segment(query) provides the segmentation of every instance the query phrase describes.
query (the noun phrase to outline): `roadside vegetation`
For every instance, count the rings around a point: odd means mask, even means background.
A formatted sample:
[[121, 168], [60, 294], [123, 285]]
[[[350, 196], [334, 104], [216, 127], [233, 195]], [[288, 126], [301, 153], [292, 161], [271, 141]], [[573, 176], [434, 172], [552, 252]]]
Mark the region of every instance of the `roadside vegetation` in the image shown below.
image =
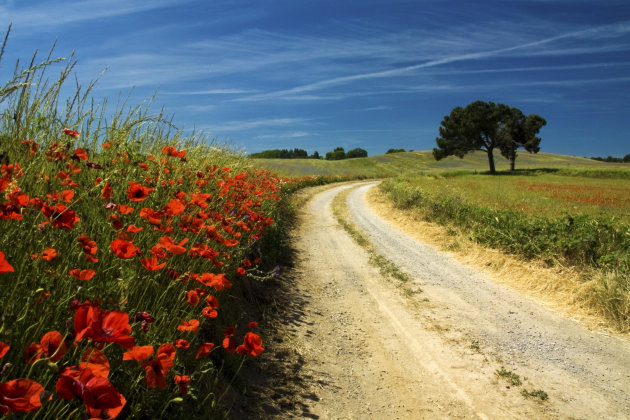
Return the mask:
[[[231, 388], [242, 367], [265, 352], [264, 338], [259, 335], [258, 321], [264, 322], [252, 296], [253, 284], [273, 275], [274, 257], [284, 234], [283, 195], [298, 186], [265, 170], [252, 168], [249, 160], [199, 136], [183, 136], [162, 113], [152, 114], [147, 106], [108, 108], [106, 101], [99, 103], [90, 97], [93, 86], [77, 86], [67, 102], [61, 95], [73, 81], [74, 60], [48, 59], [37, 65], [35, 55], [26, 68], [16, 67], [15, 76], [0, 88], [0, 351], [0, 415], [29, 412], [31, 418], [225, 418], [234, 397]], [[295, 180], [300, 185], [328, 182], [335, 178], [312, 177]], [[48, 80], [51, 71], [60, 76]]]
[[630, 265], [630, 168], [615, 168], [609, 171], [594, 171], [574, 169], [566, 171], [531, 170], [508, 176], [490, 176], [463, 171], [449, 172], [438, 175], [415, 177], [399, 177], [387, 179], [380, 187], [385, 195], [399, 207], [416, 212], [426, 219], [446, 226], [453, 232], [467, 235], [476, 242], [530, 259], [536, 258], [546, 261], [548, 265], [568, 265], [580, 268], [585, 286], [577, 293], [583, 304], [590, 306], [606, 318], [620, 331], [630, 331], [630, 286], [629, 281]]

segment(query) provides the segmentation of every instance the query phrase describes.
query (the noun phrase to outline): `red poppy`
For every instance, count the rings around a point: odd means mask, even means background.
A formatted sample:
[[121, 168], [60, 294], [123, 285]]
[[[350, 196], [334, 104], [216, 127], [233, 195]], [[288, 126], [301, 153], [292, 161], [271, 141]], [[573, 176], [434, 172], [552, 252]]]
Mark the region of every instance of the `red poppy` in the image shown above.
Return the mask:
[[254, 321], [248, 323], [248, 329], [253, 329], [257, 327], [258, 326], [258, 322]]
[[184, 238], [181, 242], [177, 243], [169, 236], [162, 236], [159, 241], [160, 246], [164, 248], [172, 254], [176, 255], [180, 255], [186, 253], [186, 248], [182, 246], [188, 241], [188, 238]]
[[78, 239], [78, 241], [81, 245], [85, 256], [89, 261], [94, 262], [99, 262], [94, 256], [96, 253], [98, 248], [96, 242], [91, 240], [85, 235], [81, 235]]
[[6, 261], [4, 253], [0, 251], [0, 273], [14, 272], [14, 268]]
[[203, 358], [207, 358], [210, 354], [211, 350], [215, 347], [213, 343], [208, 343], [208, 342], [201, 345], [200, 346], [197, 351], [195, 358], [198, 359]]
[[0, 414], [9, 414], [13, 412], [21, 413], [35, 411], [41, 407], [40, 395], [44, 390], [43, 386], [36, 382], [30, 379], [23, 378], [17, 379], [0, 384]]
[[166, 205], [164, 209], [165, 209], [166, 213], [171, 216], [177, 215], [183, 213], [186, 207], [184, 203], [181, 200], [177, 199], [171, 199], [168, 205]]
[[207, 286], [213, 287], [218, 291], [224, 290], [232, 287], [232, 285], [226, 278], [225, 274], [221, 273], [217, 275], [210, 273], [204, 273], [196, 280]]
[[111, 198], [112, 191], [112, 187], [109, 183], [107, 181], [101, 192], [101, 195], [104, 200], [109, 201]]
[[177, 328], [177, 330], [182, 331], [187, 331], [198, 332], [200, 323], [197, 319], [191, 319], [190, 321], [186, 321], [182, 319], [180, 324]]
[[154, 256], [153, 256], [146, 259], [141, 259], [140, 261], [143, 266], [148, 270], [152, 271], [156, 271], [161, 269], [166, 265], [166, 261], [160, 264], [158, 259]]
[[187, 292], [187, 294], [186, 299], [189, 305], [190, 304], [192, 306], [196, 306], [199, 302], [199, 297], [198, 293], [194, 290], [191, 290]]
[[153, 191], [151, 188], [145, 187], [138, 183], [129, 180], [129, 186], [127, 192], [127, 196], [129, 200], [134, 201], [142, 201], [146, 199], [149, 193]]
[[78, 138], [80, 134], [79, 132], [71, 130], [72, 129], [67, 128], [63, 128], [63, 133], [71, 137]]
[[123, 204], [121, 204], [118, 208], [117, 210], [120, 214], [125, 215], [130, 213], [134, 211], [133, 207]]
[[242, 275], [246, 274], [246, 270], [242, 267], [238, 267], [237, 269], [237, 273], [240, 275]]
[[54, 207], [51, 207], [46, 204], [43, 205], [41, 211], [48, 219], [52, 221], [52, 225], [59, 228], [67, 230], [73, 229], [75, 224], [81, 219], [77, 216], [74, 212], [64, 205], [58, 202]]
[[241, 344], [236, 348], [236, 352], [243, 355], [249, 355], [255, 357], [259, 356], [264, 351], [264, 347], [262, 345], [262, 341], [261, 337], [254, 333], [249, 332], [245, 334], [242, 346]]
[[130, 350], [124, 353], [123, 354], [123, 360], [132, 360], [141, 361], [147, 358], [153, 354], [154, 350], [153, 345], [149, 345], [145, 346], [135, 346]]
[[110, 247], [113, 252], [120, 258], [130, 258], [137, 255], [141, 251], [130, 242], [118, 239], [116, 239], [111, 242]]
[[88, 155], [86, 153], [85, 149], [81, 148], [78, 148], [74, 150], [73, 158], [86, 160], [88, 159]]
[[174, 378], [175, 383], [178, 385], [180, 394], [185, 395], [183, 394], [187, 394], [188, 390], [188, 385], [191, 379], [189, 376], [185, 375], [175, 375]]
[[25, 359], [26, 363], [31, 364], [40, 359], [43, 353], [42, 352], [41, 345], [33, 342], [31, 342], [27, 348], [25, 350]]
[[202, 315], [208, 318], [215, 318], [218, 316], [218, 312], [212, 307], [211, 306], [207, 306], [202, 309]]
[[95, 274], [95, 271], [90, 269], [81, 270], [79, 269], [71, 269], [68, 273], [79, 280], [89, 280], [93, 278]]
[[80, 342], [86, 337], [100, 343], [115, 342], [126, 348], [132, 348], [135, 342], [134, 337], [130, 336], [131, 330], [127, 313], [119, 311], [110, 311], [104, 310], [90, 303], [86, 302], [78, 307], [75, 312], [74, 323], [75, 337], [75, 341]]
[[137, 233], [143, 230], [143, 228], [141, 227], [136, 227], [136, 226], [132, 224], [127, 227], [126, 231], [130, 233]]
[[235, 333], [235, 328], [233, 327], [227, 327], [224, 332], [224, 339], [222, 343], [223, 348], [229, 353], [234, 353], [236, 349], [236, 344], [233, 338], [233, 337]]
[[119, 415], [127, 401], [110, 382], [107, 378], [95, 376], [85, 383], [82, 395], [82, 399], [85, 405], [87, 411], [91, 418], [101, 418], [112, 419]]
[[62, 359], [67, 350], [67, 347], [63, 336], [57, 331], [51, 331], [46, 333], [43, 337], [40, 342], [42, 352], [44, 356], [49, 357], [51, 362], [56, 362]]
[[143, 363], [142, 366], [145, 370], [145, 381], [148, 387], [152, 388], [157, 386], [161, 388], [166, 388], [166, 383], [165, 378], [167, 373], [174, 365], [173, 361], [176, 354], [176, 349], [171, 343], [166, 343], [161, 345], [156, 354], [156, 357], [151, 361]]
[[57, 257], [58, 255], [57, 251], [53, 248], [46, 248], [42, 253], [42, 259], [47, 260], [45, 261], [50, 261]]
[[185, 350], [187, 350], [190, 346], [189, 342], [187, 340], [183, 339], [177, 339], [175, 342], [175, 346], [180, 349]]
[[163, 213], [161, 212], [156, 211], [150, 208], [142, 208], [140, 211], [140, 217], [144, 218], [145, 219], [151, 224], [157, 226], [161, 225], [161, 220]]
[[10, 347], [9, 345], [3, 342], [0, 342], [0, 358], [4, 357], [8, 351], [9, 351]]
[[89, 369], [94, 376], [98, 376], [106, 378], [109, 376], [110, 368], [110, 364], [108, 359], [102, 351], [98, 349], [94, 348], [88, 348], [82, 353], [81, 358], [81, 362], [79, 366], [80, 370], [87, 370]]

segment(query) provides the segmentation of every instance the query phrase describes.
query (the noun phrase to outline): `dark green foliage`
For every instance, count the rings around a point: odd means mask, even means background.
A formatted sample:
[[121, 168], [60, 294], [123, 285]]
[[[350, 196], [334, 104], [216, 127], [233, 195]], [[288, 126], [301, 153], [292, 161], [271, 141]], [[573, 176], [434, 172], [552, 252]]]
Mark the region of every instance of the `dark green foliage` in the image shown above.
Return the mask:
[[347, 158], [345, 151], [343, 147], [337, 147], [331, 152], [327, 152], [326, 155], [325, 159], [328, 160], [342, 160]]
[[254, 153], [249, 155], [250, 158], [262, 158], [269, 159], [273, 158], [286, 159], [305, 159], [309, 158], [308, 154], [305, 150], [296, 148], [294, 149], [281, 149], [266, 150], [258, 153]]
[[347, 159], [354, 158], [367, 157], [368, 155], [367, 151], [361, 148], [356, 148], [347, 152], [346, 157]]
[[599, 157], [591, 157], [591, 159], [599, 161], [614, 163], [630, 163], [630, 154], [626, 154], [623, 158], [619, 158], [611, 156], [605, 157], [607, 158]]
[[493, 151], [498, 148], [502, 155], [510, 160], [512, 170], [516, 156], [516, 151], [520, 146], [533, 153], [538, 152], [541, 139], [535, 135], [546, 122], [542, 117], [534, 114], [526, 117], [521, 111], [503, 104], [496, 104], [492, 102], [476, 101], [463, 108], [459, 107], [454, 108], [449, 115], [444, 117], [439, 130], [440, 137], [436, 138], [437, 148], [432, 149], [436, 161], [452, 155], [462, 158], [466, 154], [472, 151], [479, 150], [487, 153], [491, 173], [495, 173], [495, 168]]
[[398, 153], [402, 153], [406, 151], [403, 149], [398, 149], [392, 148], [387, 150], [386, 154]]

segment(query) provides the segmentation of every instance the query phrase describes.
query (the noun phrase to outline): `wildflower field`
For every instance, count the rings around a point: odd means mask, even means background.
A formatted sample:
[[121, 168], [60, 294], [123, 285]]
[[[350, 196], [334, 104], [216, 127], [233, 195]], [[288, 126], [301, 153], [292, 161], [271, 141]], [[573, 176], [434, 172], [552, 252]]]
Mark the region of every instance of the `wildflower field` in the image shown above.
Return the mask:
[[[263, 338], [257, 333], [259, 319], [249, 319], [243, 308], [243, 293], [237, 289], [244, 279], [264, 277], [266, 235], [275, 228], [284, 181], [266, 170], [252, 169], [245, 158], [194, 136], [184, 138], [162, 114], [149, 115], [148, 106], [108, 109], [106, 102], [96, 103], [89, 97], [92, 86], [76, 86], [76, 93], [64, 103], [59, 95], [76, 62], [68, 60], [57, 79], [47, 80], [47, 74], [61, 60], [49, 60], [35, 66], [34, 59], [26, 69], [16, 68], [15, 76], [0, 89], [0, 402], [0, 414], [12, 416], [28, 413], [29, 418], [208, 418], [226, 415], [222, 399], [243, 363], [264, 353]], [[316, 178], [297, 180], [297, 185], [326, 182]]]

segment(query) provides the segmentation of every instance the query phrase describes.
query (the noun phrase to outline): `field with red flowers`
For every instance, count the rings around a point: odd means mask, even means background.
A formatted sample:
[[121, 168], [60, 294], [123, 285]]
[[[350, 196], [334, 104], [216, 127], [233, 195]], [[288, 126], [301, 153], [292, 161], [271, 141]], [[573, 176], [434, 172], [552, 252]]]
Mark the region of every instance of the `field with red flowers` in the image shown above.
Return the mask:
[[[288, 182], [264, 170], [253, 170], [245, 159], [224, 148], [210, 145], [202, 138], [184, 138], [160, 115], [151, 115], [145, 107], [108, 110], [105, 104], [95, 105], [81, 87], [65, 109], [59, 106], [59, 88], [67, 79], [75, 63], [68, 63], [57, 83], [46, 83], [43, 72], [57, 62], [51, 61], [20, 72], [0, 90], [2, 106], [0, 130], [0, 414], [30, 413], [33, 418], [100, 418], [131, 417], [156, 418], [205, 418], [225, 415], [224, 396], [246, 359], [257, 357], [266, 350], [256, 322], [244, 309], [246, 282], [265, 277], [273, 261], [267, 261], [265, 239], [276, 227], [282, 186]], [[296, 181], [296, 185], [330, 181], [310, 178]]]

